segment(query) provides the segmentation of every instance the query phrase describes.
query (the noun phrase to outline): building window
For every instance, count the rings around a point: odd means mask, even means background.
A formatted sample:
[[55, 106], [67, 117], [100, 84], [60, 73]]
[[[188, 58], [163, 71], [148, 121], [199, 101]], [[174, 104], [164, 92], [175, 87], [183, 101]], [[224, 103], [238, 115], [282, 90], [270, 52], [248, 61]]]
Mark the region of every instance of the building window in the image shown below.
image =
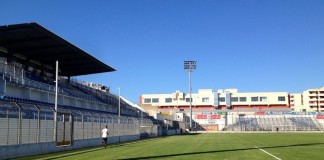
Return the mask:
[[209, 98], [207, 97], [203, 97], [202, 100], [202, 102], [209, 102]]
[[260, 97], [260, 102], [267, 102], [267, 97]]
[[219, 102], [225, 102], [225, 97], [220, 97], [219, 100]]
[[258, 97], [251, 97], [251, 101], [253, 102], [257, 102], [258, 101]]
[[152, 98], [152, 103], [159, 103], [159, 99], [157, 98]]
[[285, 101], [285, 97], [283, 96], [278, 96], [278, 101]]
[[165, 103], [171, 103], [172, 102], [172, 98], [165, 98]]
[[151, 99], [149, 98], [145, 98], [144, 101], [144, 103], [151, 103]]
[[[190, 98], [186, 98], [186, 102], [190, 102]], [[192, 99], [191, 97], [191, 102], [193, 102]]]
[[239, 100], [240, 98], [240, 102], [246, 102], [247, 100], [247, 98], [245, 97], [240, 97]]
[[231, 101], [234, 102], [238, 102], [238, 97], [231, 97]]

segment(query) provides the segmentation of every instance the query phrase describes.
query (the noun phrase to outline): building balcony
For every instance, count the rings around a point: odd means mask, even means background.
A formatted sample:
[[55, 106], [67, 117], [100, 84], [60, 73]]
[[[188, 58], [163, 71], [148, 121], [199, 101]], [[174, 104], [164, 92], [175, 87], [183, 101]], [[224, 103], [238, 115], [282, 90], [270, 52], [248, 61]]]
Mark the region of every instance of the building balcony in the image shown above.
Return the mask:
[[310, 103], [309, 106], [313, 107], [317, 106], [317, 103]]
[[314, 95], [315, 94], [316, 96], [317, 92], [318, 91], [309, 91], [310, 96], [311, 95]]

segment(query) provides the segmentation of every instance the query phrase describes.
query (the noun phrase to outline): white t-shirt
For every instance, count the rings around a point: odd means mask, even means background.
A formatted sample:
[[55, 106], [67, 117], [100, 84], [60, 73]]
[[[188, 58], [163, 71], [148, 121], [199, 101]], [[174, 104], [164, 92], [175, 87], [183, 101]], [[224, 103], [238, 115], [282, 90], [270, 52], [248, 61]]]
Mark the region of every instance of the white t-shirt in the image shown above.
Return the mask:
[[104, 128], [101, 132], [102, 134], [102, 138], [107, 138], [108, 133], [108, 129], [106, 128]]

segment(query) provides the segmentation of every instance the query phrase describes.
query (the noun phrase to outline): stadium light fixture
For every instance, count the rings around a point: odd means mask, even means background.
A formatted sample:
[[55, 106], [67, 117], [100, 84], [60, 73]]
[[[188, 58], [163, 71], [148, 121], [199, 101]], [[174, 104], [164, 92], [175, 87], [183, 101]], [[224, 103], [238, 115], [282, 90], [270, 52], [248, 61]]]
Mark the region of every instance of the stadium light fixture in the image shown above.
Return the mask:
[[189, 93], [190, 97], [189, 102], [190, 100], [190, 129], [192, 129], [192, 95], [191, 91], [192, 93], [191, 78], [191, 72], [192, 72], [196, 69], [197, 63], [196, 61], [184, 61], [184, 66], [185, 72], [186, 70], [189, 74]]

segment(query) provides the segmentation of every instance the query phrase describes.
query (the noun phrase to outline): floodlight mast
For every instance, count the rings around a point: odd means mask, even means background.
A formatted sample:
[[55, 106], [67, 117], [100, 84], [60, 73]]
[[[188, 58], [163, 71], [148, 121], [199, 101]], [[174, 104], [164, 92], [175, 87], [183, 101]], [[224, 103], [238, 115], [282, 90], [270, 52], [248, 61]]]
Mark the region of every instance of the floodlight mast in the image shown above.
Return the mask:
[[54, 110], [55, 108], [54, 115], [54, 138], [53, 138], [56, 143], [57, 141], [57, 119], [58, 103], [58, 67], [59, 63], [60, 62], [56, 61], [55, 81], [55, 106]]
[[190, 129], [192, 129], [192, 92], [191, 77], [191, 72], [193, 72], [196, 68], [196, 63], [198, 62], [194, 61], [184, 61], [184, 67], [185, 71], [188, 71], [189, 75], [189, 90], [190, 100], [189, 98], [190, 104]]

